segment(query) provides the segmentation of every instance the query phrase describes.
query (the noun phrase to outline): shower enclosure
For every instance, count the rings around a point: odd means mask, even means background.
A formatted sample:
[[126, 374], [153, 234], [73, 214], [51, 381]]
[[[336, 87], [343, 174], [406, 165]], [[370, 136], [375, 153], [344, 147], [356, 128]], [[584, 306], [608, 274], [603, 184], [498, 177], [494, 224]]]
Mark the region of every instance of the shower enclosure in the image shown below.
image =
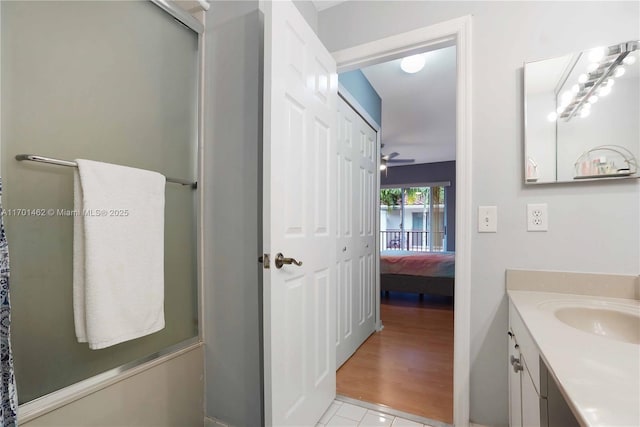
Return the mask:
[[72, 301], [73, 217], [66, 212], [73, 210], [73, 168], [15, 160], [16, 155], [26, 153], [68, 160], [82, 158], [151, 170], [187, 181], [198, 181], [200, 33], [199, 23], [179, 14], [163, 1], [145, 2], [44, 1], [40, 2], [1, 2], [1, 99], [1, 172], [4, 186], [3, 205], [11, 259], [12, 339], [19, 398], [21, 405], [99, 374], [113, 373], [199, 340], [198, 271], [199, 189], [173, 184], [166, 185], [165, 230], [165, 328], [159, 332], [95, 352], [75, 339]]

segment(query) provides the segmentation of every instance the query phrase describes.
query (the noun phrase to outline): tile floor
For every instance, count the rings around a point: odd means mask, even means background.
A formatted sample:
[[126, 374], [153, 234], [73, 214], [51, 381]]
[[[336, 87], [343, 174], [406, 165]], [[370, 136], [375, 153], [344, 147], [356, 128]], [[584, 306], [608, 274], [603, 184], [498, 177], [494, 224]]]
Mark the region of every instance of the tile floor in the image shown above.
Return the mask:
[[432, 427], [429, 425], [419, 423], [382, 412], [372, 410], [349, 403], [335, 400], [320, 420], [316, 427]]

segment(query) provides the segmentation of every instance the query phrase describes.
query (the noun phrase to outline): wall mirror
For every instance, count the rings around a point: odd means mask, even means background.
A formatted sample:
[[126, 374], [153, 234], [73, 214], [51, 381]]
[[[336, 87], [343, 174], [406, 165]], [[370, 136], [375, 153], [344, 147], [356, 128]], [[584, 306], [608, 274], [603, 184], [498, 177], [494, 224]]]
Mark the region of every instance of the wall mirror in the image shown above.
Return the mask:
[[591, 49], [559, 57], [524, 64], [525, 124], [524, 176], [528, 184], [630, 178], [638, 178], [638, 160], [640, 153], [640, 75], [639, 41], [631, 41]]

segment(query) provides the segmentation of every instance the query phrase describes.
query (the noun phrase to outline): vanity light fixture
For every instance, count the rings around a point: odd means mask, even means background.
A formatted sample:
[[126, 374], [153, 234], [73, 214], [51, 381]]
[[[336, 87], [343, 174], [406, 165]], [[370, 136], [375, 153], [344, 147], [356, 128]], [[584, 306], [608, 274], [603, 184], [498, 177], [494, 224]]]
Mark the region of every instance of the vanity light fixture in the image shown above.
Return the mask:
[[413, 74], [418, 72], [424, 68], [426, 60], [423, 54], [419, 54], [417, 55], [410, 56], [402, 59], [400, 66], [403, 71], [409, 74]]
[[640, 42], [632, 41], [603, 48], [592, 49], [588, 55], [590, 63], [587, 67], [587, 72], [579, 75], [577, 79], [578, 83], [573, 85], [571, 90], [563, 92], [559, 99], [559, 105], [555, 113], [551, 113], [546, 117], [552, 122], [552, 115], [556, 120], [560, 118], [569, 121], [576, 115], [583, 118], [590, 114], [591, 105], [597, 102], [599, 98], [609, 94], [614, 83], [614, 77], [619, 79], [625, 72], [623, 65], [632, 65], [637, 59], [629, 54], [639, 50]]
[[605, 48], [601, 47], [593, 49], [592, 49], [590, 53], [589, 54], [589, 61], [594, 62], [599, 62], [605, 55]]
[[611, 92], [611, 86], [602, 86], [597, 92], [598, 95], [602, 97], [606, 96], [607, 95]]

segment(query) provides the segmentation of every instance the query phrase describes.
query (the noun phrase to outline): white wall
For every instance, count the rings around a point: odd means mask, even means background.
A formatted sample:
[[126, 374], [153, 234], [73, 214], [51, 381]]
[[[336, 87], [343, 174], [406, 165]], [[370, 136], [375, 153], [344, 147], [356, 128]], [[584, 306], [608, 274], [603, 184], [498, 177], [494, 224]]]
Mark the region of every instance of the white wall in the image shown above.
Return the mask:
[[[406, 2], [384, 1], [380, 2], [347, 2], [319, 13], [319, 35], [331, 52], [468, 14], [473, 15], [473, 115], [473, 205], [494, 204], [499, 208], [498, 234], [474, 234], [472, 242], [471, 349], [471, 420], [485, 425], [506, 425], [508, 421], [507, 362], [507, 302], [505, 292], [505, 268], [518, 268], [628, 274], [640, 274], [640, 198], [638, 181], [527, 187], [523, 183], [523, 63], [639, 37], [638, 17], [640, 10], [638, 2]], [[546, 233], [526, 233], [526, 203], [545, 202], [549, 204], [550, 230]]]
[[258, 1], [213, 1], [206, 19], [205, 127], [204, 138], [204, 255], [204, 326], [206, 389], [206, 415], [234, 426], [259, 426], [262, 422], [262, 317], [261, 268], [257, 261], [261, 246], [261, 177], [262, 93], [261, 54], [263, 33]]

